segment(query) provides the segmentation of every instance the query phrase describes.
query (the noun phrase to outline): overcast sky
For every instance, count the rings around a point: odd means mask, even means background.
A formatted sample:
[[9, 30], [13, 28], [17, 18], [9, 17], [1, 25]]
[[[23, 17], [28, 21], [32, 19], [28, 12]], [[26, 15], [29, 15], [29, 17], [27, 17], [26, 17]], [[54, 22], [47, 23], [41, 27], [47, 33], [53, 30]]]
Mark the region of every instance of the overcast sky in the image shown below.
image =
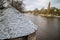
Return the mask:
[[45, 8], [47, 8], [48, 3], [51, 2], [51, 6], [56, 6], [54, 7], [60, 8], [60, 0], [24, 0], [25, 8], [27, 10], [32, 10], [36, 8], [40, 9], [44, 7]]

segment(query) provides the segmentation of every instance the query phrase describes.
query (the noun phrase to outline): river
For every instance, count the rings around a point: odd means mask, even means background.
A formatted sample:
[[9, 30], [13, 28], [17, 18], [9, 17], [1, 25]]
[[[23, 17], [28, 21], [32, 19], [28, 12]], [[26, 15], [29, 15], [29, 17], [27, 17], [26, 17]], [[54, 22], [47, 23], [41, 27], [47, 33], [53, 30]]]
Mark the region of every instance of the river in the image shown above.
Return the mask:
[[37, 35], [37, 40], [59, 40], [60, 34], [60, 18], [56, 18], [48, 17], [36, 16], [29, 14], [25, 14], [27, 17], [29, 19], [35, 24], [38, 26]]

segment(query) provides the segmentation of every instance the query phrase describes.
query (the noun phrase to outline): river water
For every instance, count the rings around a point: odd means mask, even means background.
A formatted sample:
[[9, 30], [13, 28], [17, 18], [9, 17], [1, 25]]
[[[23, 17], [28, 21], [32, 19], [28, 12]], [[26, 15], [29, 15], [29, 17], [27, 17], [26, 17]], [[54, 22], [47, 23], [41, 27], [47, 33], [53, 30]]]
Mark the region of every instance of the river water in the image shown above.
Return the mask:
[[60, 18], [56, 18], [48, 17], [36, 16], [29, 14], [25, 14], [27, 17], [29, 19], [35, 24], [38, 26], [37, 35], [37, 40], [59, 40], [60, 36]]

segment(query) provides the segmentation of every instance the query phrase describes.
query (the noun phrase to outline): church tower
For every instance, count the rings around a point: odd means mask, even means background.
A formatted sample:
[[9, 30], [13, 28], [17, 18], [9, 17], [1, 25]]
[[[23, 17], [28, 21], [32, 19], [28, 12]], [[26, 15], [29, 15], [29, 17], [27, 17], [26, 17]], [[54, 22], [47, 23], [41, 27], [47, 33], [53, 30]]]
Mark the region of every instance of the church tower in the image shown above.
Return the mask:
[[50, 12], [50, 7], [51, 3], [49, 1], [47, 13], [49, 14]]

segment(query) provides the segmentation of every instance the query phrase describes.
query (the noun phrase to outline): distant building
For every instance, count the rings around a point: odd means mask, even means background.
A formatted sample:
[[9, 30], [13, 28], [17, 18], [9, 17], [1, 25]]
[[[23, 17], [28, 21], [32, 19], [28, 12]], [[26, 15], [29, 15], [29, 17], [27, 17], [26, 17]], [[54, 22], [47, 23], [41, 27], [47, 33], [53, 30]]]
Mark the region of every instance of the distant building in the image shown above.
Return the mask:
[[50, 7], [51, 3], [49, 1], [47, 13], [50, 13]]

